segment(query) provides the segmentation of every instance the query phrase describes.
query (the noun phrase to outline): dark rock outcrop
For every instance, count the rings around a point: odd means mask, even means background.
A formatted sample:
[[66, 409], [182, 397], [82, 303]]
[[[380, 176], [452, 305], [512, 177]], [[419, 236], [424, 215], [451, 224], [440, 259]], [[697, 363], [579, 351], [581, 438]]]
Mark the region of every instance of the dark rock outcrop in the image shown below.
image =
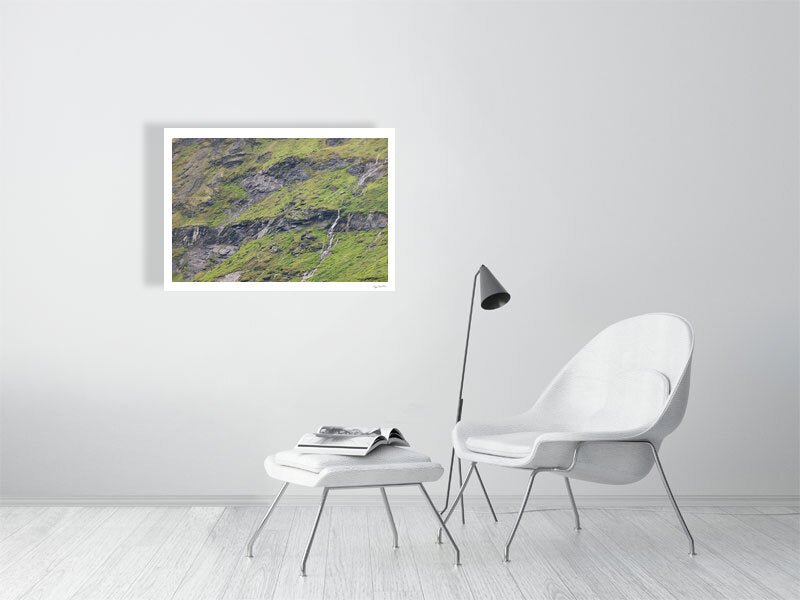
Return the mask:
[[288, 157], [272, 165], [267, 169], [266, 174], [274, 178], [283, 185], [305, 181], [310, 177], [309, 171], [313, 170], [312, 164], [306, 160], [293, 157]]
[[[321, 229], [336, 232], [369, 231], [387, 227], [388, 221], [387, 214], [378, 212], [366, 213], [351, 213], [344, 216], [333, 210], [321, 209], [294, 217], [284, 216], [274, 219], [260, 219], [235, 223], [231, 225], [216, 228], [204, 226], [173, 227], [172, 238], [173, 249], [183, 247], [187, 249], [186, 253], [179, 259], [181, 271], [191, 277], [218, 264], [231, 255], [245, 242], [254, 239], [258, 239], [269, 233], [289, 231], [297, 229]], [[301, 236], [301, 247], [304, 239], [312, 239], [309, 233]], [[278, 247], [269, 249], [274, 253], [280, 252]]]
[[331, 157], [331, 158], [316, 164], [315, 168], [319, 170], [335, 170], [345, 168], [352, 162], [342, 157]]
[[388, 173], [388, 165], [387, 161], [375, 160], [377, 161], [360, 162], [351, 166], [347, 171], [350, 174], [358, 177], [357, 188], [363, 188], [368, 183], [379, 179]]
[[347, 219], [341, 219], [336, 225], [333, 231], [363, 231], [377, 229], [381, 229], [387, 226], [388, 222], [388, 218], [386, 214], [382, 213], [352, 213], [347, 215]]
[[267, 194], [282, 188], [282, 184], [277, 178], [262, 171], [248, 175], [240, 180], [240, 184], [247, 192], [249, 196], [256, 197], [262, 197]]

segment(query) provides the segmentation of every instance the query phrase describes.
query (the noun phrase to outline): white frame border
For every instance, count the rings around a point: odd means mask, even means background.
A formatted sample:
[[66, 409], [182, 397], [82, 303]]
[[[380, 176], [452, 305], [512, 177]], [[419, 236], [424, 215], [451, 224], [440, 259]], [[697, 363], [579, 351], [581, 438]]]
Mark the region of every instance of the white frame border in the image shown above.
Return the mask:
[[[395, 207], [395, 128], [164, 128], [164, 291], [395, 291], [395, 244], [396, 230]], [[172, 140], [179, 138], [388, 138], [388, 282], [172, 282]]]

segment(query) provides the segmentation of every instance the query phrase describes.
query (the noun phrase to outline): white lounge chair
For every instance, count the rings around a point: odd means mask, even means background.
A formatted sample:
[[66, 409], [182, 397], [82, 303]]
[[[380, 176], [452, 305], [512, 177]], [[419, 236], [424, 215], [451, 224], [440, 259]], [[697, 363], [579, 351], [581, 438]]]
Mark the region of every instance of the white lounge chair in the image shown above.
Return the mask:
[[690, 544], [690, 556], [695, 554], [694, 542], [668, 484], [658, 453], [662, 440], [678, 426], [687, 407], [694, 332], [689, 322], [677, 315], [658, 313], [633, 317], [610, 326], [589, 342], [558, 374], [531, 408], [523, 414], [491, 422], [460, 421], [452, 431], [453, 445], [458, 458], [472, 463], [454, 503], [444, 517], [446, 523], [463, 494], [477, 463], [530, 470], [530, 478], [516, 521], [505, 546], [504, 560], [508, 560], [510, 547], [520, 523], [537, 473], [548, 472], [564, 477], [574, 514], [576, 529], [580, 529], [579, 516], [568, 478], [611, 484], [630, 484], [645, 477], [655, 463], [670, 501]]

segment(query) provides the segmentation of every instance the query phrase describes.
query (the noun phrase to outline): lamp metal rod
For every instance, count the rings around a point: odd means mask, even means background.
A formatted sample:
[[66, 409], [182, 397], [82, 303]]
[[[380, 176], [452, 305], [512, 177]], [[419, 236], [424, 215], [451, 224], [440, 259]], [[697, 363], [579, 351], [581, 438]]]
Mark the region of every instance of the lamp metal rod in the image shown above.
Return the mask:
[[480, 273], [480, 269], [474, 274], [469, 315], [464, 354], [459, 392], [458, 408], [457, 412], [456, 423], [460, 422], [462, 416], [463, 402], [463, 391], [465, 379], [465, 373], [468, 355], [471, 328], [474, 306], [474, 299], [478, 276]]
[[[474, 298], [477, 284], [477, 280], [480, 273], [480, 267], [474, 276], [472, 289], [467, 331], [459, 392], [457, 413], [456, 418], [456, 423], [460, 422], [462, 417], [463, 403], [463, 392], [468, 354], [471, 326], [474, 308]], [[450, 497], [450, 493], [455, 459], [454, 448], [451, 453], [448, 477], [447, 491], [446, 495], [445, 504], [441, 512], [443, 513], [448, 509]], [[464, 519], [463, 512], [463, 499], [462, 502], [462, 523]], [[460, 471], [460, 459], [459, 461], [459, 473]]]

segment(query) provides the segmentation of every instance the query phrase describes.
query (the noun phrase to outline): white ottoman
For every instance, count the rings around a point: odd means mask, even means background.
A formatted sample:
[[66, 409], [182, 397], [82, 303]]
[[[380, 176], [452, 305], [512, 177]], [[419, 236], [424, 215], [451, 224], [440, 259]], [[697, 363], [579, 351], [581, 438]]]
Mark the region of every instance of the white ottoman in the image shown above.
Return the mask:
[[397, 532], [385, 489], [386, 487], [414, 485], [418, 486], [455, 551], [455, 565], [460, 565], [460, 551], [422, 484], [438, 480], [444, 471], [440, 464], [431, 462], [428, 456], [405, 447], [381, 446], [365, 457], [344, 456], [321, 454], [305, 454], [294, 451], [283, 451], [266, 458], [264, 465], [268, 475], [284, 483], [268, 510], [264, 518], [251, 537], [247, 546], [247, 556], [252, 558], [254, 543], [289, 484], [322, 488], [321, 501], [301, 563], [301, 575], [305, 576], [307, 561], [329, 490], [333, 489], [379, 487], [393, 534], [393, 547], [397, 549]]

